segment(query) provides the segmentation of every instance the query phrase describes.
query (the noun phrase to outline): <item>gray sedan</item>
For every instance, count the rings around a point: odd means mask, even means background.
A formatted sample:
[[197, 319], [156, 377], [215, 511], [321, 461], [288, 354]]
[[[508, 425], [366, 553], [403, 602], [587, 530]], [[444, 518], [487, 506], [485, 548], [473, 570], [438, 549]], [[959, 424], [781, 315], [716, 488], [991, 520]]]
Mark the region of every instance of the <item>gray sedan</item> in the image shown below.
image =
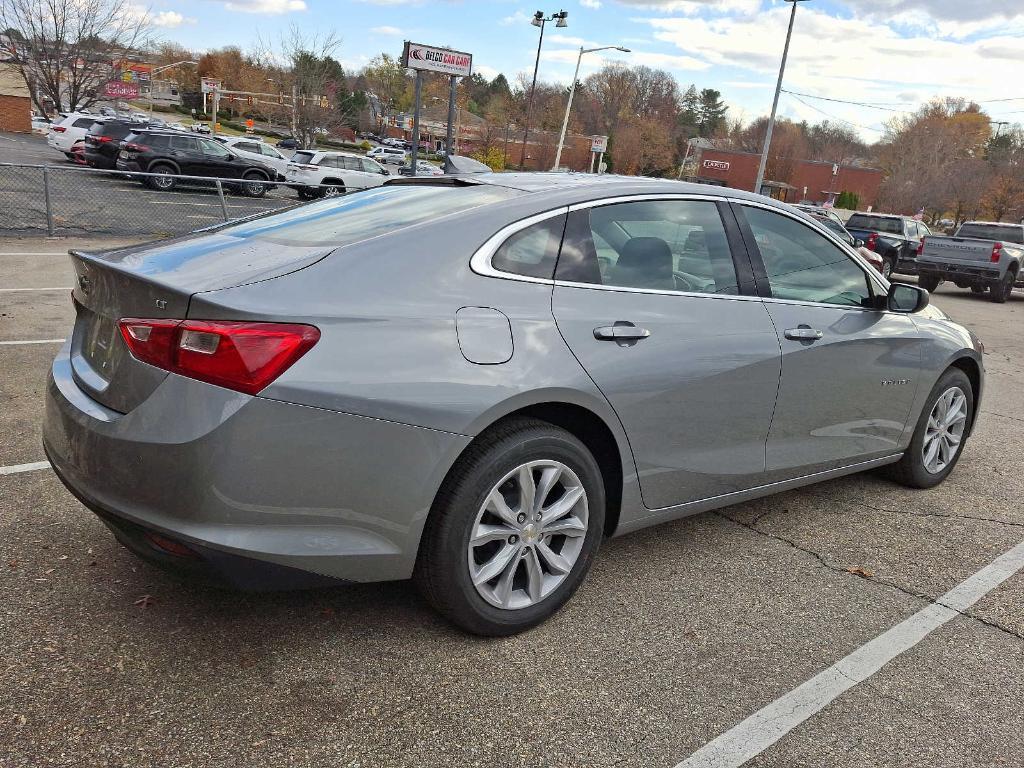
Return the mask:
[[77, 317], [73, 334], [52, 365], [44, 429], [46, 452], [62, 481], [128, 547], [149, 561], [252, 588], [413, 578], [435, 608], [469, 632], [504, 636], [537, 625], [567, 601], [587, 574], [603, 538], [846, 474], [882, 467], [898, 482], [921, 489], [936, 485], [954, 469], [978, 412], [983, 382], [981, 344], [928, 302], [928, 293], [912, 285], [890, 284], [835, 235], [788, 206], [742, 192], [665, 181], [567, 174], [483, 174], [411, 179], [172, 240], [104, 253], [73, 252]]

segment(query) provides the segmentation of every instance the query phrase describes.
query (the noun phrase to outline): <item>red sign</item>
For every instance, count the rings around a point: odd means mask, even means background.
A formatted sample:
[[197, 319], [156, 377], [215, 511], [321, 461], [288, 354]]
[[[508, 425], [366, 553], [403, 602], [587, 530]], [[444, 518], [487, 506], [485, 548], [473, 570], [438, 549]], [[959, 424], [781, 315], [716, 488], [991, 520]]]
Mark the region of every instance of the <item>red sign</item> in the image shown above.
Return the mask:
[[105, 86], [104, 94], [107, 98], [122, 99], [127, 100], [139, 98], [139, 86], [135, 83], [127, 83], [120, 81], [108, 81]]
[[703, 160], [703, 168], [724, 171], [728, 171], [730, 167], [730, 163], [725, 161], [707, 160]]

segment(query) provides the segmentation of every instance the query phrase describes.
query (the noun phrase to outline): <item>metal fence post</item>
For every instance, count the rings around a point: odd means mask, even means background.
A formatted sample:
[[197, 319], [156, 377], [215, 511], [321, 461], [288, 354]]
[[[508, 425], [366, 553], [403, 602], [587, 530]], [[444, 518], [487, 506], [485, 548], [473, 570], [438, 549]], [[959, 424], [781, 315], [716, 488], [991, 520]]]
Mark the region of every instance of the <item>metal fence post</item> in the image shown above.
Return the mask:
[[43, 170], [44, 194], [47, 224], [47, 233], [50, 237], [54, 236], [55, 232], [53, 213], [51, 201], [49, 178], [49, 167], [44, 165]]
[[223, 219], [226, 223], [228, 220], [228, 212], [225, 200], [222, 182], [218, 179], [216, 182], [216, 186], [222, 211]]

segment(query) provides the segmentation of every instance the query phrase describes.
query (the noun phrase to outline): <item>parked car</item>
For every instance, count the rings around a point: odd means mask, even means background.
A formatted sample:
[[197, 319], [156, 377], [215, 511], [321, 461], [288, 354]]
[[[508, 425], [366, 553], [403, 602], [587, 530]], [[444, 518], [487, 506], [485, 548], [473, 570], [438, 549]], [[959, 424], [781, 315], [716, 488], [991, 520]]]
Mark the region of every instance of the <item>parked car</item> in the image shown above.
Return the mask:
[[385, 137], [380, 142], [381, 145], [388, 147], [403, 149], [406, 143], [404, 139], [392, 137]]
[[211, 134], [211, 129], [209, 124], [204, 122], [200, 122], [196, 121], [191, 126], [191, 130], [194, 132], [204, 134]]
[[1021, 266], [1024, 262], [1024, 225], [981, 221], [969, 221], [962, 224], [953, 236], [930, 235], [923, 240], [917, 259], [919, 273], [918, 284], [933, 292], [942, 281], [950, 281], [962, 288], [969, 288], [975, 293], [981, 294], [988, 290], [992, 301], [1000, 304], [1008, 300], [1015, 285], [1024, 286], [1024, 276], [1021, 272]]
[[855, 237], [864, 241], [867, 248], [876, 252], [883, 258], [883, 273], [888, 279], [894, 273], [917, 274], [916, 257], [921, 238], [932, 233], [925, 224], [910, 217], [893, 215], [857, 212], [846, 221], [846, 229]]
[[171, 122], [166, 127], [171, 130], [180, 131], [188, 131], [189, 129], [186, 125], [180, 122]]
[[[191, 136], [162, 129], [136, 131], [127, 136], [121, 146], [116, 164], [117, 170], [161, 174], [140, 179], [150, 188], [162, 191], [169, 191], [179, 184], [178, 175], [210, 177], [238, 181], [227, 186], [238, 189], [248, 196], [261, 197], [267, 192], [269, 181], [276, 175], [276, 171], [262, 162], [250, 159], [234, 153], [212, 138]], [[188, 179], [187, 184], [197, 183]]]
[[285, 178], [289, 185], [298, 192], [299, 198], [308, 199], [345, 193], [382, 185], [389, 177], [387, 170], [374, 160], [350, 153], [329, 151], [301, 150], [294, 153], [287, 165]]
[[71, 159], [71, 149], [77, 141], [84, 138], [96, 120], [95, 116], [84, 114], [80, 112], [65, 114], [60, 120], [51, 125], [47, 138], [48, 146], [64, 154], [69, 159]]
[[41, 115], [36, 115], [32, 114], [30, 120], [32, 133], [45, 136], [48, 134], [52, 124], [51, 120]]
[[111, 107], [107, 106], [104, 106], [99, 108], [98, 114], [104, 117], [110, 117], [117, 118], [117, 111]]
[[114, 169], [117, 163], [121, 142], [128, 134], [140, 129], [140, 125], [130, 121], [107, 119], [101, 119], [94, 122], [85, 136], [86, 143], [85, 156], [89, 167], [104, 169]]
[[293, 137], [285, 137], [277, 142], [276, 147], [280, 149], [290, 149], [294, 150], [300, 148], [298, 140]]
[[[416, 173], [416, 177], [424, 176], [424, 177], [444, 175], [444, 170], [438, 166], [422, 160], [417, 160]], [[412, 176], [412, 169], [411, 164], [403, 166], [398, 169], [399, 174], [403, 176]]]
[[392, 164], [404, 164], [408, 158], [408, 154], [405, 150], [393, 147], [383, 146], [376, 146], [366, 153], [366, 157], [373, 159], [381, 163]]
[[133, 122], [148, 123], [150, 118], [148, 114], [144, 112], [138, 111], [134, 111], [129, 113], [129, 120]]
[[859, 255], [880, 272], [884, 274], [884, 261], [878, 253], [867, 248], [862, 240], [856, 238], [845, 228], [840, 217], [832, 210], [817, 206], [795, 205], [796, 208], [806, 213], [832, 232], [838, 237], [857, 251]]
[[230, 148], [234, 153], [252, 160], [258, 161], [274, 170], [277, 175], [275, 180], [284, 181], [289, 161], [277, 149], [262, 141], [250, 136], [226, 137], [218, 136], [217, 140]]
[[148, 560], [251, 587], [414, 579], [430, 603], [462, 628], [484, 635], [509, 635], [540, 623], [568, 600], [590, 569], [604, 537], [883, 465], [905, 486], [928, 489], [946, 479], [962, 454], [982, 401], [983, 373], [980, 341], [937, 309], [919, 286], [887, 282], [817, 224], [783, 204], [738, 190], [623, 177], [490, 173], [464, 183], [451, 179], [398, 179], [378, 188], [167, 241], [103, 252], [73, 251], [75, 323], [50, 370], [42, 442], [56, 475], [132, 550]]

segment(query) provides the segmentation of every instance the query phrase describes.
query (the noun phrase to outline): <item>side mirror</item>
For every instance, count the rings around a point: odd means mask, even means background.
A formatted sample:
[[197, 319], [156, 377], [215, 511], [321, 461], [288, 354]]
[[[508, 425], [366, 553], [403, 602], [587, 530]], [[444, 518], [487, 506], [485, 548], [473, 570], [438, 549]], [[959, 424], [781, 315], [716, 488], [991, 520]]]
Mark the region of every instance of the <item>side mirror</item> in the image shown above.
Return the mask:
[[864, 246], [864, 241], [862, 240], [863, 239], [855, 238], [853, 242], [854, 249], [855, 248], [859, 248]]
[[890, 283], [887, 299], [887, 309], [893, 312], [911, 314], [923, 310], [930, 302], [930, 295], [928, 291], [921, 287], [904, 283]]

